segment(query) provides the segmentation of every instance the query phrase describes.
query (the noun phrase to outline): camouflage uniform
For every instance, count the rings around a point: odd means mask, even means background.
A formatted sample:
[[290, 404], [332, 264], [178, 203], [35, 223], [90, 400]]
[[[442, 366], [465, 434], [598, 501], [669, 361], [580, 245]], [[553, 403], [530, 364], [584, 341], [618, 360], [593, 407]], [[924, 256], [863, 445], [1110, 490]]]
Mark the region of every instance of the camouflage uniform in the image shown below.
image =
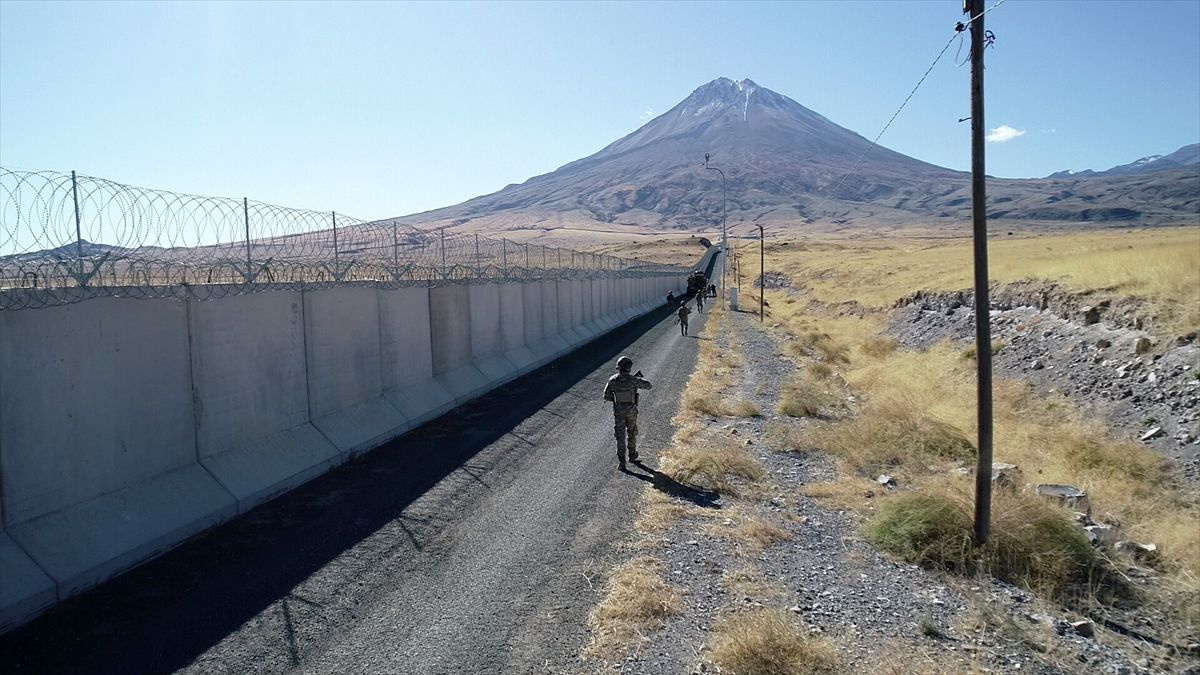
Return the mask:
[[690, 310], [685, 303], [678, 311], [678, 320], [681, 330], [681, 335], [685, 336], [688, 335], [688, 317], [690, 313]]
[[[617, 454], [620, 467], [624, 468], [626, 463], [626, 450], [630, 461], [636, 461], [638, 457], [636, 446], [639, 389], [648, 389], [652, 387], [651, 383], [637, 375], [630, 374], [633, 361], [628, 361], [628, 367], [619, 367], [619, 372], [610, 377], [604, 390], [604, 400], [613, 402], [614, 422], [614, 430], [617, 446]], [[619, 364], [629, 359], [623, 357]]]

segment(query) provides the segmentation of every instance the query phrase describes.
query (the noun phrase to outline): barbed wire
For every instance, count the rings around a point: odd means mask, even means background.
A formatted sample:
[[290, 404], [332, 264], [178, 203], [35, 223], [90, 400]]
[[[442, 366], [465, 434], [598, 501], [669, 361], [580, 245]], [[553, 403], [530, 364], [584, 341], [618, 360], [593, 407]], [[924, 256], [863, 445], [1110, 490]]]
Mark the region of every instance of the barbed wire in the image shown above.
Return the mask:
[[342, 283], [368, 283], [386, 287], [506, 279], [518, 280], [679, 274], [683, 268], [637, 260], [461, 233], [421, 229], [394, 220], [365, 221], [337, 213], [295, 209], [244, 199], [198, 196], [130, 186], [99, 178], [51, 171], [17, 171], [0, 167], [0, 310], [54, 306], [96, 297], [161, 297], [202, 300], [277, 288], [313, 288]]

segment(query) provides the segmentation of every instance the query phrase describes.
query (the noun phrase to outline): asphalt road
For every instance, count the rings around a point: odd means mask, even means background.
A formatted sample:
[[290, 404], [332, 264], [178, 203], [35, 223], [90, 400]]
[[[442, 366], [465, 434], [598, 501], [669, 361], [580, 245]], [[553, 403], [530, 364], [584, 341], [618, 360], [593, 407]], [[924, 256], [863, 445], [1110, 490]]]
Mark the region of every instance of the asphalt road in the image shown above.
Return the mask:
[[[688, 491], [647, 467], [617, 472], [610, 407], [600, 393], [618, 354], [629, 354], [654, 386], [640, 401], [640, 450], [648, 467], [673, 434], [670, 422], [697, 354], [697, 338], [683, 338], [664, 308], [451, 413], [230, 522], [0, 638], [0, 672], [255, 673], [294, 671], [320, 673], [495, 673], [555, 671], [573, 662], [586, 637], [586, 615], [595, 601], [615, 543], [628, 535], [640, 487], [647, 481], [666, 491]], [[699, 334], [704, 316], [693, 314], [692, 335]]]

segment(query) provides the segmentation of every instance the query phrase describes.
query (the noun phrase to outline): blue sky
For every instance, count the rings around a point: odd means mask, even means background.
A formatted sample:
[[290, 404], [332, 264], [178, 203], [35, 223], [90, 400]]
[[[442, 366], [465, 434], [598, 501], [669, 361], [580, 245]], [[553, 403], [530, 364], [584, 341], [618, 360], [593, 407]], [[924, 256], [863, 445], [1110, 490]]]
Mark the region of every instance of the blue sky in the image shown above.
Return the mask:
[[[0, 164], [10, 168], [72, 170], [136, 185], [223, 196], [243, 196], [280, 204], [379, 218], [450, 205], [554, 169], [596, 151], [674, 105], [697, 87], [716, 77], [749, 78], [873, 139], [951, 35], [960, 15], [960, 1], [896, 2], [695, 3], [202, 3], [0, 2]], [[1104, 168], [1200, 141], [1200, 0], [1157, 2], [1007, 0], [985, 19], [998, 40], [987, 54], [987, 126], [1024, 132], [1004, 142], [988, 144], [987, 172], [1004, 177], [1041, 176], [1060, 169]], [[930, 163], [969, 169], [969, 124], [956, 121], [969, 113], [969, 68], [954, 44], [880, 143]]]

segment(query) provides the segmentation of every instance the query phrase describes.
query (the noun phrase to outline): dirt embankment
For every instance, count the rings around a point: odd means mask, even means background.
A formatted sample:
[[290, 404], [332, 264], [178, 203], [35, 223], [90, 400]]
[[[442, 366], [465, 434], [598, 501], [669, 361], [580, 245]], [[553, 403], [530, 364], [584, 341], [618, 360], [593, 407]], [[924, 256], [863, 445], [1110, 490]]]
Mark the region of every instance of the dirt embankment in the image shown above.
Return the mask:
[[[1174, 463], [1188, 489], [1200, 491], [1200, 352], [1195, 333], [1170, 339], [1155, 331], [1157, 321], [1142, 302], [1128, 298], [1103, 298], [1100, 293], [1073, 294], [1051, 283], [1022, 282], [995, 287], [990, 298], [995, 371], [999, 376], [1029, 380], [1042, 391], [1057, 391], [1070, 397], [1093, 416], [1108, 423], [1114, 432], [1151, 446]], [[975, 329], [972, 292], [929, 293], [919, 291], [897, 302], [888, 332], [909, 348], [922, 348], [946, 339], [963, 344], [965, 358], [974, 345]]]

